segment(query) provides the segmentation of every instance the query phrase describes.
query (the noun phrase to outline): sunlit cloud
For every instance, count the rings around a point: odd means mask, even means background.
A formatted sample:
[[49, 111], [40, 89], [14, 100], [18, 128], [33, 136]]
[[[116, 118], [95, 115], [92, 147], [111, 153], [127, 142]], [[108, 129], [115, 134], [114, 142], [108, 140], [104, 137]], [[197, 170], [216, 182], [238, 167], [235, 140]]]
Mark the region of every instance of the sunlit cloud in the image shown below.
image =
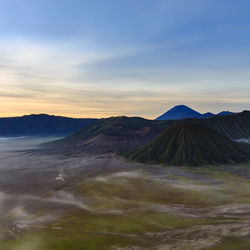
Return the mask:
[[[142, 115], [149, 118], [153, 118], [161, 112], [175, 104], [183, 103], [200, 108], [203, 112], [207, 111], [206, 105], [210, 107], [212, 111], [220, 108], [226, 110], [229, 104], [231, 108], [238, 110], [248, 105], [248, 88], [249, 72], [236, 69], [230, 76], [227, 71], [211, 71], [182, 69], [180, 75], [180, 70], [167, 67], [169, 62], [165, 62], [166, 70], [162, 69], [164, 64], [149, 67], [141, 62], [140, 67], [135, 67], [132, 61], [134, 56], [121, 54], [117, 54], [88, 56], [82, 53], [78, 54], [73, 50], [58, 57], [58, 52], [63, 48], [49, 47], [44, 47], [40, 44], [28, 42], [22, 47], [20, 42], [17, 48], [13, 45], [4, 48], [5, 54], [1, 61], [0, 74], [1, 87], [0, 98], [2, 105], [1, 116], [7, 116], [32, 113], [48, 113], [79, 117], [103, 117], [119, 115]], [[123, 58], [126, 58], [122, 66], [115, 67], [115, 63], [120, 64]], [[240, 78], [241, 84], [241, 89], [234, 85]]]

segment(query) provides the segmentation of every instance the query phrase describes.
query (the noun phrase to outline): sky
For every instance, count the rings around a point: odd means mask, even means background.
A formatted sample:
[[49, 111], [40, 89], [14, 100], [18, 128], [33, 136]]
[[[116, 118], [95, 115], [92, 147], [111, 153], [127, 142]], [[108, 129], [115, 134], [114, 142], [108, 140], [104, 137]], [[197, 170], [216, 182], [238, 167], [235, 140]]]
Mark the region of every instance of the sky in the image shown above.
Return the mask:
[[173, 106], [183, 103], [200, 112], [218, 112], [222, 110], [241, 111], [250, 108], [250, 0], [244, 0], [45, 0], [0, 0], [0, 116], [17, 116], [33, 113], [44, 113], [75, 117], [105, 117], [122, 115], [155, 118]]

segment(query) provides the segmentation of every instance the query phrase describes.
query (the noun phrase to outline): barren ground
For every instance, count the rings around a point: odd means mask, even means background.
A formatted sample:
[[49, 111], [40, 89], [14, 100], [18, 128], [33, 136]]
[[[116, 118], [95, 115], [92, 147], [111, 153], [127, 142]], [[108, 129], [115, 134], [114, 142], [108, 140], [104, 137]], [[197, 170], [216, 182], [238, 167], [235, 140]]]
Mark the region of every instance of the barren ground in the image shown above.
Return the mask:
[[26, 150], [34, 147], [40, 143], [53, 138], [20, 138], [9, 140], [0, 139], [0, 249], [42, 250], [53, 249], [135, 249], [250, 249], [250, 165], [193, 168], [152, 166], [126, 162], [112, 155], [86, 156], [75, 156], [35, 154]]

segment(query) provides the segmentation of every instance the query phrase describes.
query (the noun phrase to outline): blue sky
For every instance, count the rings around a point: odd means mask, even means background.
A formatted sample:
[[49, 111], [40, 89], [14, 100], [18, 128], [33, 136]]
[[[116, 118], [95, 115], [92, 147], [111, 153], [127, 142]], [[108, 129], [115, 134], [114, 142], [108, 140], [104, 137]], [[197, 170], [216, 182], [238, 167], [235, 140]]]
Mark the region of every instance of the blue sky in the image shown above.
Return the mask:
[[239, 111], [250, 108], [250, 2], [246, 0], [106, 0], [52, 0], [0, 0], [0, 99], [1, 103], [0, 116], [10, 116], [34, 113], [46, 113], [79, 117], [103, 117], [121, 115], [133, 115], [153, 118], [175, 105], [184, 103], [201, 112], [226, 110]]

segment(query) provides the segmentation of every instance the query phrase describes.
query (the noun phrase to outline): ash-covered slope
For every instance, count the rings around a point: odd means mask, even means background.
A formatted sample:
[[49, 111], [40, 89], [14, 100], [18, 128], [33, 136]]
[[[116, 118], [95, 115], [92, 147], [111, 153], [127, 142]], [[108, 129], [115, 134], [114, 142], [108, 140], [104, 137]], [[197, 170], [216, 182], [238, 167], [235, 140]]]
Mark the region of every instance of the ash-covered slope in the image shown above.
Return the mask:
[[85, 127], [61, 140], [47, 144], [44, 146], [60, 151], [76, 153], [80, 152], [93, 154], [108, 153], [119, 153], [132, 150], [144, 145], [152, 140], [163, 131], [170, 126], [176, 123], [183, 123], [200, 124], [208, 126], [216, 130], [225, 136], [231, 139], [235, 139], [250, 138], [250, 111], [243, 111], [245, 112], [234, 114], [204, 119], [187, 119], [175, 121], [176, 120], [148, 120], [137, 117], [114, 117], [102, 119], [91, 125]]
[[232, 141], [215, 130], [203, 125], [198, 124], [194, 124], [178, 123], [180, 124], [175, 124], [167, 129], [158, 136], [153, 141], [132, 153], [128, 157], [129, 159], [146, 163], [162, 164], [167, 165], [196, 165], [219, 164], [231, 164], [245, 162], [250, 159], [250, 152], [248, 147]]
[[100, 119], [97, 123], [86, 127], [68, 136], [61, 140], [50, 143], [45, 145], [47, 147], [52, 147], [65, 150], [72, 153], [81, 152], [93, 154], [112, 153], [118, 153], [133, 149], [138, 147], [144, 145], [149, 142], [165, 129], [166, 127], [174, 123], [174, 121], [162, 121], [148, 120], [138, 117], [127, 117], [123, 116], [121, 117], [113, 117], [104, 119]]

